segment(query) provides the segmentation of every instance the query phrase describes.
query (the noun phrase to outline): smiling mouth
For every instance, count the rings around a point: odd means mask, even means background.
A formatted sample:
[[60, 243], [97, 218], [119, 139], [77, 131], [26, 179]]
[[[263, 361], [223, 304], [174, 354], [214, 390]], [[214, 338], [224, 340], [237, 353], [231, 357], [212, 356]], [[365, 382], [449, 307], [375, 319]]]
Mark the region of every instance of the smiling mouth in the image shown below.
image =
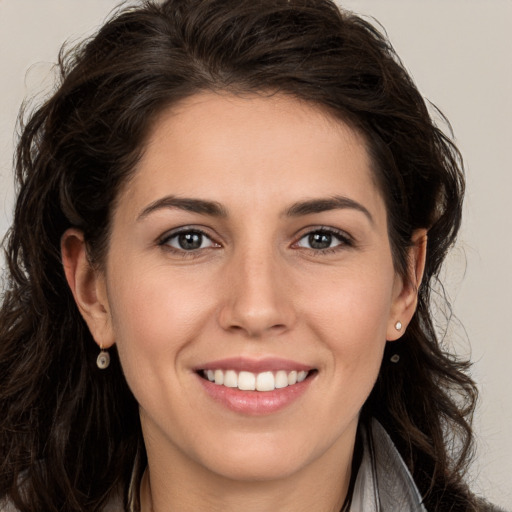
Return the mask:
[[236, 388], [242, 391], [252, 391], [267, 392], [290, 387], [302, 382], [314, 374], [317, 370], [303, 371], [298, 371], [294, 370], [290, 371], [281, 370], [274, 372], [268, 371], [257, 373], [246, 371], [242, 371], [238, 372], [234, 370], [210, 369], [206, 370], [201, 370], [198, 372], [201, 377], [220, 386], [231, 388]]

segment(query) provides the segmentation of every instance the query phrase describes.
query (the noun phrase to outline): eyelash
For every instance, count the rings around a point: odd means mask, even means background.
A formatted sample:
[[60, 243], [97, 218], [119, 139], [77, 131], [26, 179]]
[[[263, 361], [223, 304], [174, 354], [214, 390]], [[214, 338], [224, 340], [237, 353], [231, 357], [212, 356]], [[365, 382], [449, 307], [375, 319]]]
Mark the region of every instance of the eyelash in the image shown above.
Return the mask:
[[333, 228], [321, 227], [316, 228], [308, 231], [300, 237], [298, 241], [292, 245], [296, 248], [300, 248], [299, 244], [301, 240], [306, 239], [315, 235], [327, 235], [336, 239], [339, 243], [333, 247], [329, 247], [322, 249], [317, 249], [309, 247], [301, 247], [312, 254], [317, 255], [333, 254], [344, 248], [354, 247], [354, 240], [345, 232]]
[[[166, 250], [180, 255], [184, 257], [197, 257], [206, 249], [217, 248], [222, 246], [213, 240], [211, 236], [201, 229], [189, 227], [184, 227], [176, 231], [166, 234], [158, 241], [158, 245], [162, 247]], [[303, 249], [315, 255], [322, 255], [335, 253], [343, 248], [354, 247], [354, 240], [347, 233], [331, 228], [323, 227], [319, 227], [310, 230], [305, 233], [295, 242], [291, 245], [295, 249]], [[212, 244], [207, 247], [199, 247], [195, 249], [187, 250], [188, 249], [174, 247], [170, 245], [170, 241], [182, 235], [199, 235], [204, 238], [200, 241], [202, 246], [206, 237]], [[301, 246], [299, 242], [315, 235], [326, 235], [335, 238], [339, 243], [334, 246], [321, 249]]]
[[[214, 241], [211, 236], [201, 229], [189, 227], [184, 227], [180, 229], [166, 234], [158, 241], [158, 245], [170, 252], [176, 253], [183, 257], [187, 257], [192, 258], [197, 257], [206, 249], [220, 247], [220, 244]], [[212, 245], [208, 247], [200, 247], [196, 249], [188, 250], [171, 246], [170, 241], [177, 238], [181, 235], [191, 235], [196, 234], [202, 236], [201, 245], [204, 243], [204, 238], [210, 241]]]

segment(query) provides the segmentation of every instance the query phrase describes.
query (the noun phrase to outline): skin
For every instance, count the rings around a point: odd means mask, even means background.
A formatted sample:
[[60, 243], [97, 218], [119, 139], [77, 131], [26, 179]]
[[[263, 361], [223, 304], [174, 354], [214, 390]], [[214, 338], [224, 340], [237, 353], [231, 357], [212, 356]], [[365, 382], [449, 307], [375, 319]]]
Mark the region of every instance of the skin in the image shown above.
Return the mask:
[[[134, 176], [121, 193], [114, 215], [107, 259], [101, 271], [88, 266], [82, 234], [72, 228], [62, 238], [63, 265], [75, 299], [98, 345], [108, 348], [116, 342], [126, 378], [138, 401], [150, 468], [142, 486], [143, 505], [158, 512], [207, 510], [238, 511], [339, 511], [346, 495], [359, 412], [377, 377], [386, 341], [393, 341], [403, 333], [414, 312], [425, 255], [425, 231], [415, 233], [407, 278], [397, 275], [393, 267], [384, 201], [374, 181], [364, 139], [345, 124], [333, 119], [314, 106], [283, 96], [265, 97], [206, 93], [194, 96], [162, 114], [149, 135], [146, 150]], [[301, 397], [278, 412], [257, 417], [230, 411], [206, 394], [194, 369], [205, 363], [235, 356], [251, 358], [278, 357], [302, 363], [318, 370]], [[161, 201], [166, 196], [214, 201], [222, 207], [223, 216], [185, 210]], [[179, 228], [205, 232], [202, 248], [190, 251], [181, 249], [174, 231]], [[323, 211], [289, 211], [292, 206], [305, 201], [331, 199], [336, 195], [350, 201]], [[328, 249], [311, 248], [309, 234], [324, 229], [334, 230]], [[404, 326], [400, 332], [394, 326], [399, 319]]]

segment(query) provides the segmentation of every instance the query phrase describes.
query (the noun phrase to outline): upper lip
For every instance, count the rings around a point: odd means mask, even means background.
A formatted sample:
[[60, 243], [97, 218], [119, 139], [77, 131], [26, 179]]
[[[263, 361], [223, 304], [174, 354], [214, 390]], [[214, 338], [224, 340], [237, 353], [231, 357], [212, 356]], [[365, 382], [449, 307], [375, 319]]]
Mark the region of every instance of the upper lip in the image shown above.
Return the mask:
[[281, 370], [288, 371], [311, 371], [314, 367], [288, 359], [272, 357], [253, 359], [239, 356], [241, 357], [234, 357], [213, 361], [200, 365], [195, 368], [196, 371], [205, 370], [214, 370], [218, 369], [223, 370], [246, 371], [256, 373], [267, 371], [277, 371]]

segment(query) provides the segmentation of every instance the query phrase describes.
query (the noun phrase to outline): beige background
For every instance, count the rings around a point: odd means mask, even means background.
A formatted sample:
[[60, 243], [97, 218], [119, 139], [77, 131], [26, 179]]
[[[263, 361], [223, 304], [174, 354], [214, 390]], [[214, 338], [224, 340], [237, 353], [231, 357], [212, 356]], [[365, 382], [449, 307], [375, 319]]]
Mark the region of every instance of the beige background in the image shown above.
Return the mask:
[[[512, 1], [505, 0], [345, 0], [342, 6], [360, 13], [373, 16], [383, 24], [398, 52], [423, 93], [448, 116], [466, 161], [468, 184], [465, 220], [459, 244], [452, 256], [445, 276], [455, 313], [463, 327], [453, 321], [449, 339], [460, 354], [469, 355], [468, 338], [471, 343], [471, 356], [474, 361], [473, 375], [479, 383], [482, 397], [476, 419], [478, 453], [471, 474], [474, 489], [501, 505], [512, 509], [512, 444], [508, 439], [512, 433], [512, 340], [508, 324], [512, 315], [512, 218], [510, 205], [512, 200], [512, 40], [510, 27]], [[0, 237], [8, 227], [13, 202], [12, 159], [15, 121], [19, 105], [25, 97], [51, 87], [51, 67], [62, 41], [79, 37], [96, 29], [117, 1], [110, 0], [0, 0]]]

